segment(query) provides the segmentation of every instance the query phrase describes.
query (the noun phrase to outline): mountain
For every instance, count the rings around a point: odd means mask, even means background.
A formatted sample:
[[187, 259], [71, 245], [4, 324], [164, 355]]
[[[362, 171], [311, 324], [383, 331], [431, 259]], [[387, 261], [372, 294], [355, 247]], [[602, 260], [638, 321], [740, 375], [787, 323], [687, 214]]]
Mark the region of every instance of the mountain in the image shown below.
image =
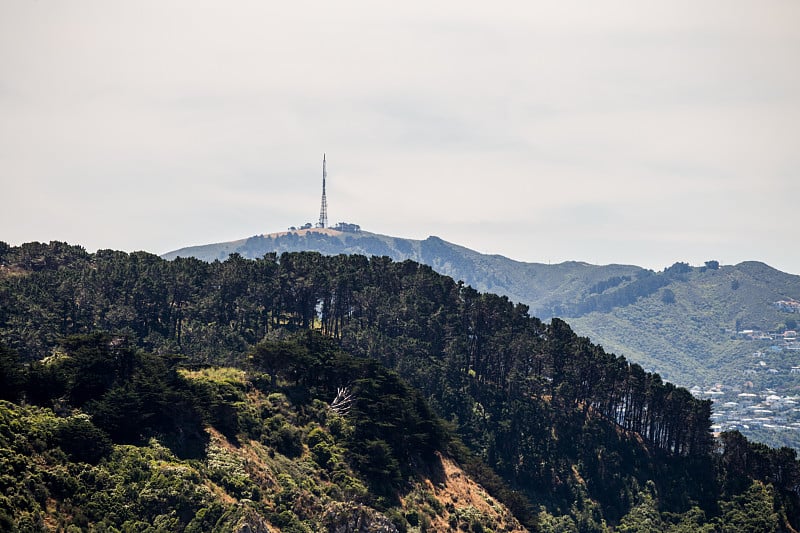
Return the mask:
[[[711, 404], [575, 334], [564, 321], [554, 318], [547, 324], [529, 314], [527, 307], [491, 293], [480, 293], [419, 263], [358, 255], [327, 256], [307, 251], [249, 260], [238, 255], [210, 263], [191, 258], [168, 261], [144, 252], [87, 251], [56, 242], [0, 247], [0, 401], [0, 526], [5, 530], [270, 531], [498, 531], [522, 529], [548, 531], [796, 531], [800, 525], [800, 467], [795, 450], [750, 443], [738, 432], [711, 433]], [[672, 266], [669, 275], [683, 275], [685, 268]]]
[[255, 259], [271, 253], [314, 251], [327, 255], [356, 254], [371, 256], [386, 256], [395, 261], [409, 260], [428, 265], [440, 273], [465, 282], [477, 290], [505, 295], [515, 302], [522, 302], [529, 306], [533, 315], [544, 318], [554, 317], [553, 311], [564, 301], [575, 301], [590, 287], [603, 283], [610, 278], [631, 277], [644, 270], [640, 267], [623, 265], [596, 266], [581, 262], [569, 262], [553, 265], [519, 262], [500, 255], [487, 255], [448, 242], [434, 236], [421, 240], [399, 238], [362, 231], [346, 232], [329, 229], [307, 229], [261, 235], [235, 241], [183, 248], [163, 254], [162, 258], [169, 260], [179, 257], [194, 257], [205, 261], [224, 260], [232, 253], [237, 253], [246, 258]]
[[[587, 305], [587, 301], [580, 302], [568, 320], [579, 330], [591, 332], [592, 339], [614, 349], [619, 349], [648, 367], [660, 367], [664, 377], [688, 385], [705, 384], [736, 379], [735, 373], [758, 368], [751, 359], [744, 367], [738, 359], [744, 355], [750, 356], [765, 345], [753, 341], [760, 331], [767, 346], [789, 346], [781, 334], [788, 329], [796, 329], [798, 315], [780, 307], [777, 302], [800, 299], [800, 277], [784, 273], [758, 262], [745, 262], [737, 265], [693, 268], [684, 265], [676, 272], [667, 271], [654, 277], [663, 279], [658, 289], [645, 292], [615, 306]], [[626, 289], [624, 284], [618, 289], [599, 296], [611, 297]], [[784, 375], [792, 368], [778, 365]]]
[[[800, 306], [779, 306], [778, 302], [800, 302], [800, 276], [788, 274], [754, 261], [731, 266], [711, 260], [696, 268], [680, 262], [657, 272], [630, 265], [592, 265], [578, 261], [552, 265], [519, 262], [499, 255], [486, 255], [432, 236], [420, 241], [369, 233], [311, 229], [256, 236], [237, 241], [185, 248], [164, 254], [163, 258], [194, 257], [207, 261], [224, 260], [232, 252], [251, 259], [270, 253], [316, 251], [327, 255], [359, 254], [420, 262], [482, 291], [493, 292], [529, 306], [532, 314], [546, 320], [557, 315], [567, 320], [578, 333], [677, 384], [692, 388], [695, 394], [716, 399], [719, 429], [735, 428], [770, 444], [800, 447], [800, 414], [793, 409], [800, 393], [800, 373], [795, 369], [800, 343], [782, 333], [797, 329]], [[754, 420], [748, 410], [760, 408], [771, 412]], [[758, 401], [741, 403], [741, 394], [756, 395]], [[767, 398], [778, 395], [782, 401], [769, 403]], [[723, 404], [740, 404], [723, 409]]]

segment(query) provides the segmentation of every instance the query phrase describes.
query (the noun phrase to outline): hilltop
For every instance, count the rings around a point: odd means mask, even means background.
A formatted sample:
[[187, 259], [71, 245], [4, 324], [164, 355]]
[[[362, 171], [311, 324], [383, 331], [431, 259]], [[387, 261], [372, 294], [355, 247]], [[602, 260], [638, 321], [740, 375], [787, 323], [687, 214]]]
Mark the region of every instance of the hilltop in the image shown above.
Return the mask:
[[507, 295], [511, 300], [527, 304], [535, 316], [546, 318], [553, 316], [553, 310], [563, 302], [575, 300], [590, 286], [601, 283], [610, 278], [622, 276], [634, 276], [643, 269], [635, 266], [621, 265], [597, 266], [574, 261], [551, 265], [516, 261], [500, 255], [488, 255], [446, 241], [434, 235], [422, 240], [407, 239], [372, 233], [366, 231], [344, 232], [328, 229], [306, 229], [260, 235], [234, 241], [183, 248], [163, 254], [162, 258], [169, 260], [179, 257], [193, 257], [206, 261], [225, 260], [232, 252], [247, 258], [256, 259], [270, 253], [314, 251], [327, 255], [347, 254], [386, 257], [396, 261], [410, 260], [431, 266], [440, 273], [465, 282], [477, 290]]
[[438, 272], [464, 282], [477, 290], [504, 295], [513, 301], [526, 304], [533, 315], [546, 320], [556, 316], [567, 319], [578, 332], [660, 374], [665, 378], [682, 385], [713, 384], [746, 369], [735, 366], [742, 355], [751, 355], [749, 339], [736, 334], [741, 331], [783, 331], [796, 325], [800, 315], [775, 305], [784, 299], [800, 300], [800, 276], [785, 273], [758, 262], [746, 262], [736, 265], [719, 265], [715, 260], [697, 268], [678, 262], [659, 273], [632, 265], [595, 265], [574, 261], [551, 265], [519, 262], [499, 255], [483, 254], [432, 236], [420, 241], [364, 232], [347, 233], [333, 230], [310, 229], [262, 235], [236, 241], [185, 248], [164, 254], [162, 258], [193, 257], [206, 261], [225, 260], [231, 252], [253, 259], [272, 253], [316, 251], [326, 255], [351, 254], [388, 257], [395, 261], [409, 260], [428, 265]]
[[326, 256], [304, 251], [249, 260], [238, 255], [210, 263], [191, 258], [167, 261], [151, 254], [85, 250], [57, 242], [0, 248], [0, 399], [0, 455], [4, 470], [0, 517], [4, 529], [58, 529], [70, 524], [101, 530], [357, 531], [383, 528], [387, 531], [471, 530], [618, 531], [795, 531], [800, 523], [800, 467], [793, 449], [773, 449], [746, 441], [737, 431], [711, 435], [711, 404], [575, 334], [564, 321], [554, 318], [547, 325], [507, 298], [473, 289], [418, 263], [357, 255]]
[[631, 265], [594, 265], [574, 261], [557, 264], [524, 263], [501, 256], [483, 254], [432, 236], [422, 240], [405, 239], [372, 233], [310, 229], [255, 236], [231, 242], [185, 248], [164, 254], [163, 258], [194, 257], [207, 261], [224, 260], [233, 252], [247, 258], [258, 258], [270, 253], [316, 251], [326, 255], [359, 254], [420, 262], [482, 291], [500, 294], [529, 306], [531, 314], [546, 320], [556, 316], [566, 319], [578, 333], [677, 384], [722, 403], [738, 402], [740, 394], [755, 394], [763, 399], [778, 394], [786, 411], [756, 420], [745, 412], [720, 420], [721, 428], [735, 428], [769, 443], [800, 446], [800, 418], [790, 403], [800, 399], [800, 370], [792, 369], [799, 344], [784, 341], [779, 334], [796, 328], [800, 314], [775, 303], [786, 300], [800, 300], [800, 276], [785, 273], [758, 262], [746, 262], [736, 265], [721, 265], [713, 260], [695, 267], [679, 262], [658, 272]]

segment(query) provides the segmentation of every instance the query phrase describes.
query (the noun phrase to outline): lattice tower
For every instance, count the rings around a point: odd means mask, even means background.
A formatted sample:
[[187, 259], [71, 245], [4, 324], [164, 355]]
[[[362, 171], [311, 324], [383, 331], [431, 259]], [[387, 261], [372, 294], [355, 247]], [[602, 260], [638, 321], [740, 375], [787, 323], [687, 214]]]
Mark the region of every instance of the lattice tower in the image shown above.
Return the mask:
[[323, 172], [322, 191], [321, 206], [318, 227], [322, 228], [326, 228], [328, 225], [327, 204], [326, 193], [326, 179], [327, 175], [326, 164], [326, 158], [324, 153], [323, 158]]

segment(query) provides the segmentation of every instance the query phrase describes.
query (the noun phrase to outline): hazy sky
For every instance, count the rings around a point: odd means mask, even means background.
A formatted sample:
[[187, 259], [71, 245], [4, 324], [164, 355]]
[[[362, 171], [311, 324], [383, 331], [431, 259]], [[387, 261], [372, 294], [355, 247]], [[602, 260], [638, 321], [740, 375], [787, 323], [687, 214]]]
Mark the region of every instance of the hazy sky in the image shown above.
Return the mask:
[[534, 262], [630, 263], [660, 270], [676, 261], [733, 263], [755, 259], [800, 275], [800, 4], [797, 0], [480, 2], [358, 1], [316, 2], [95, 1], [0, 0], [0, 239], [9, 243], [61, 240], [87, 247], [164, 252], [184, 246], [237, 239], [318, 220], [322, 154], [327, 151], [329, 219], [358, 223], [366, 230], [415, 239], [432, 235], [482, 251]]

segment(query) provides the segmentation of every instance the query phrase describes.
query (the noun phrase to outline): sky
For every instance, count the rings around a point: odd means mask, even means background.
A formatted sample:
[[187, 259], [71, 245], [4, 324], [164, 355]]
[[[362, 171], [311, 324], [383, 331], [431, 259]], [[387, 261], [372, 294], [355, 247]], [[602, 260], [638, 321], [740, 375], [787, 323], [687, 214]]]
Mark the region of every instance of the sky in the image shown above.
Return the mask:
[[660, 270], [680, 260], [697, 266], [710, 259], [727, 265], [754, 259], [800, 275], [800, 3], [795, 0], [702, 0], [510, 1], [504, 2], [343, 0], [338, 2], [45, 0], [0, 0], [0, 240], [12, 244], [58, 240], [95, 249], [144, 250], [159, 254], [186, 246], [233, 240], [319, 220], [322, 153], [327, 153], [329, 221], [357, 223], [366, 231], [417, 239], [432, 235], [486, 253], [500, 254], [522, 261], [549, 263], [575, 260], [598, 264], [625, 263]]

